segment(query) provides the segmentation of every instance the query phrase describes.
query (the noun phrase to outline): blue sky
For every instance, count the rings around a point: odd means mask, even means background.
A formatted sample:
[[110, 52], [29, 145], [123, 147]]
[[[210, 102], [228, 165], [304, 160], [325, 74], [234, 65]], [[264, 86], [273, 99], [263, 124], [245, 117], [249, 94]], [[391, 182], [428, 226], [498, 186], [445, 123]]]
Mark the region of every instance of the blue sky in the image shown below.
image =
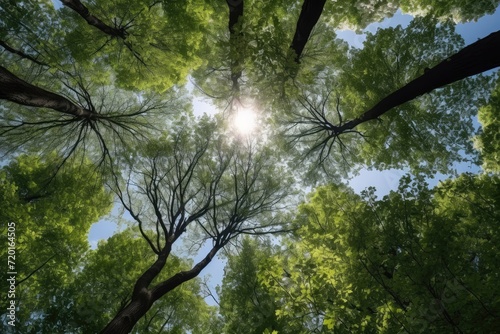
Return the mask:
[[[401, 170], [373, 171], [364, 170], [350, 181], [351, 186], [357, 193], [369, 186], [375, 186], [378, 190], [378, 195], [381, 196], [392, 190], [396, 189], [400, 178], [405, 172]], [[495, 31], [500, 30], [500, 10], [497, 10], [495, 14], [486, 16], [475, 22], [457, 25], [456, 29], [464, 38], [466, 45], [473, 43], [478, 39], [482, 38]], [[117, 225], [113, 222], [109, 220], [102, 220], [92, 226], [89, 236], [89, 241], [92, 247], [96, 247], [98, 240], [106, 239], [114, 233], [117, 229]], [[202, 277], [210, 276], [209, 285], [213, 293], [215, 293], [215, 286], [221, 282], [223, 273], [224, 261], [216, 259], [202, 272]], [[410, 22], [412, 17], [409, 15], [404, 15], [398, 12], [395, 16], [382, 22], [369, 25], [367, 31], [374, 32], [379, 28], [394, 26], [400, 24], [404, 27]], [[364, 35], [355, 33], [351, 31], [339, 31], [338, 35], [354, 46], [361, 47], [364, 40]], [[200, 100], [194, 102], [195, 112], [199, 114], [212, 111], [214, 107]], [[461, 171], [478, 171], [466, 165], [460, 165]], [[439, 175], [430, 184], [435, 184], [445, 176]], [[195, 261], [202, 258], [195, 257]]]
[[[465, 44], [468, 45], [500, 29], [500, 10], [497, 10], [493, 15], [487, 15], [481, 18], [476, 22], [470, 22], [456, 25], [456, 31], [461, 34], [465, 41]], [[412, 19], [412, 16], [407, 14], [403, 14], [399, 11], [391, 18], [389, 18], [379, 23], [372, 23], [364, 30], [374, 33], [379, 28], [394, 27], [398, 25], [402, 25], [402, 27], [406, 27]], [[350, 30], [346, 30], [342, 31], [338, 31], [337, 33], [339, 37], [347, 41], [351, 45], [357, 47], [361, 47], [365, 39], [364, 34], [357, 34]]]

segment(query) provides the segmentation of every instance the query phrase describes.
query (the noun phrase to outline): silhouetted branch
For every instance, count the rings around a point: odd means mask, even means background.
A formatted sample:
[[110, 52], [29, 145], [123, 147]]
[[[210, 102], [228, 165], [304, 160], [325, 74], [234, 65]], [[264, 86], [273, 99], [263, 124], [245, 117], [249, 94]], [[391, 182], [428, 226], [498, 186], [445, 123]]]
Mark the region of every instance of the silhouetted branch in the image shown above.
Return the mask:
[[0, 46], [1, 46], [8, 51], [19, 56], [24, 59], [27, 59], [39, 65], [48, 67], [49, 65], [43, 62], [38, 60], [31, 56], [19, 50], [17, 50], [8, 45], [5, 41], [1, 40], [0, 41]]

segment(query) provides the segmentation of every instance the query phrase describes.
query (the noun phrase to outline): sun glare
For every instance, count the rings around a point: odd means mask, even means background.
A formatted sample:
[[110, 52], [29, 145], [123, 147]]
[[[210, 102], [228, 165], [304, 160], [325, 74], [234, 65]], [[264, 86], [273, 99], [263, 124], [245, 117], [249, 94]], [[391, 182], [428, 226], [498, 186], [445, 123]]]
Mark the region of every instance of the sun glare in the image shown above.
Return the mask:
[[256, 125], [256, 115], [254, 111], [247, 108], [243, 108], [238, 110], [235, 116], [234, 121], [234, 125], [238, 133], [243, 135], [247, 135], [251, 133], [254, 129]]

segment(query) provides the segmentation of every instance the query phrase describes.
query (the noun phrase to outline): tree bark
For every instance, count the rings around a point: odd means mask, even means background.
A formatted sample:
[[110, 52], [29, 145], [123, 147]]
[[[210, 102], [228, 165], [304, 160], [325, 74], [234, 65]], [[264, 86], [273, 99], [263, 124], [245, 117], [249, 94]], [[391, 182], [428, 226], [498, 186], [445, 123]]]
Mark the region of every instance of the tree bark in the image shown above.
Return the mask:
[[111, 27], [89, 12], [88, 8], [81, 3], [80, 0], [61, 0], [62, 3], [73, 10], [84, 19], [85, 19], [88, 24], [93, 26], [97, 28], [106, 34], [113, 37], [117, 37], [122, 39], [126, 39], [126, 32], [124, 28]]
[[136, 324], [147, 312], [150, 309], [154, 302], [182, 284], [198, 276], [201, 271], [209, 264], [218, 251], [223, 246], [214, 246], [205, 258], [198, 263], [191, 269], [187, 271], [179, 272], [151, 289], [147, 289], [149, 285], [165, 265], [167, 256], [165, 251], [160, 254], [157, 260], [139, 279], [135, 286], [131, 302], [122, 309], [99, 334], [125, 334], [130, 333]]
[[292, 43], [290, 47], [295, 53], [295, 62], [300, 64], [300, 58], [307, 42], [314, 27], [318, 21], [323, 11], [326, 0], [304, 0], [304, 2], [298, 19], [296, 28]]
[[5, 68], [0, 65], [0, 99], [7, 100], [18, 104], [35, 107], [41, 107], [48, 108], [83, 119], [98, 119], [97, 114], [91, 111], [78, 106], [64, 97], [30, 84], [19, 78]]
[[237, 34], [235, 28], [238, 22], [243, 15], [244, 11], [244, 4], [243, 0], [226, 0], [229, 8], [229, 19], [228, 28], [230, 32], [230, 43], [231, 53], [230, 51], [232, 57], [231, 62], [231, 74], [232, 88], [234, 92], [239, 92], [239, 80], [242, 76], [241, 61], [240, 57], [235, 55], [239, 55], [240, 50], [237, 50], [237, 44], [238, 38], [242, 36], [242, 34]]
[[137, 280], [134, 287], [131, 300], [111, 321], [101, 332], [103, 334], [108, 334], [129, 333], [135, 325], [147, 312], [151, 307], [156, 299], [154, 299], [149, 287], [151, 283], [159, 274], [165, 265], [171, 250], [171, 244], [167, 244], [158, 255], [157, 259]]
[[498, 31], [464, 48], [455, 54], [441, 62], [433, 68], [426, 70], [424, 74], [410, 82], [401, 88], [388, 95], [370, 109], [357, 118], [347, 122], [339, 126], [333, 127], [335, 135], [351, 129], [362, 123], [375, 119], [379, 117], [393, 108], [418, 97], [435, 89], [457, 81], [495, 68], [500, 66], [500, 31]]
[[100, 333], [101, 334], [126, 334], [131, 332], [133, 328], [136, 324], [147, 312], [151, 307], [153, 303], [150, 292], [146, 289], [139, 298], [134, 299], [122, 309]]

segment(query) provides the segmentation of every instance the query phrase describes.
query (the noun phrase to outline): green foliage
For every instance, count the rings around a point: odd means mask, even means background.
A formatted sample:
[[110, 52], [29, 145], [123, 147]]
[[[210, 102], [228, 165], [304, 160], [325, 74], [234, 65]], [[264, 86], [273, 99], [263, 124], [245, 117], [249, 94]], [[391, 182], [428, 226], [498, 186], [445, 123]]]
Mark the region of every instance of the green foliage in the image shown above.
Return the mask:
[[70, 9], [64, 9], [60, 12], [67, 25], [68, 32], [65, 39], [73, 57], [79, 62], [87, 62], [91, 64], [102, 63], [112, 67], [116, 74], [116, 82], [119, 86], [129, 89], [164, 91], [174, 85], [184, 81], [189, 71], [201, 65], [202, 59], [197, 53], [209, 28], [209, 20], [214, 11], [206, 1], [198, 0], [185, 1], [176, 3], [144, 0], [143, 1], [91, 1], [86, 4], [91, 13], [109, 25], [125, 29], [126, 39], [114, 38], [91, 26]]
[[[98, 248], [88, 253], [82, 263], [82, 271], [77, 273], [73, 283], [60, 298], [71, 298], [65, 301], [74, 305], [65, 316], [65, 322], [69, 332], [86, 333], [92, 333], [99, 332], [120, 309], [126, 305], [129, 300], [136, 280], [147, 268], [157, 258], [136, 230], [128, 229], [114, 235], [106, 241], [99, 243]], [[213, 310], [207, 306], [201, 295], [200, 280], [191, 280], [163, 298], [151, 308], [147, 314], [136, 326], [133, 333], [156, 333], [161, 330], [165, 333], [199, 333], [205, 322], [212, 316]], [[190, 267], [190, 263], [177, 257], [172, 256], [166, 269], [157, 277], [156, 282], [166, 279], [178, 271], [185, 270]]]
[[463, 1], [459, 0], [445, 1], [419, 0], [401, 0], [400, 5], [403, 11], [415, 15], [433, 15], [434, 17], [447, 19], [451, 17], [456, 22], [465, 22], [475, 20], [486, 14], [492, 14], [498, 6], [499, 2], [498, 0], [481, 0], [475, 1], [469, 0]]
[[486, 14], [490, 14], [494, 12], [500, 1], [478, 0], [480, 1], [467, 0], [463, 1], [459, 0], [435, 1], [429, 0], [399, 0], [391, 1], [369, 0], [356, 1], [354, 0], [341, 0], [343, 1], [327, 2], [325, 9], [324, 16], [328, 18], [330, 24], [341, 29], [362, 29], [374, 22], [380, 22], [385, 18], [392, 17], [399, 8], [405, 13], [415, 16], [431, 16], [436, 19], [445, 20], [451, 18], [456, 22], [465, 22], [475, 20]]
[[331, 3], [327, 2], [324, 15], [330, 24], [339, 29], [354, 29], [365, 28], [369, 23], [382, 21], [384, 18], [393, 16], [399, 6], [399, 0], [393, 1], [363, 0], [364, 1], [346, 0]]
[[[429, 170], [433, 175], [436, 171], [446, 172], [452, 163], [468, 158], [464, 154], [470, 155], [474, 153], [470, 139], [474, 131], [473, 120], [477, 110], [477, 101], [487, 94], [489, 82], [486, 78], [480, 76], [461, 81], [425, 95], [415, 100], [398, 107], [382, 117], [379, 122], [365, 124], [359, 128], [368, 139], [361, 146], [357, 140], [355, 150], [360, 149], [359, 154], [367, 164], [380, 168], [399, 168], [408, 166], [414, 170]], [[461, 37], [454, 30], [454, 26], [449, 21], [438, 25], [436, 21], [426, 18], [418, 18], [413, 20], [407, 28], [398, 27], [378, 30], [376, 34], [369, 34], [362, 50], [354, 50], [351, 66], [343, 80], [345, 87], [341, 94], [344, 119], [352, 119], [372, 107], [381, 99], [422, 74], [426, 70], [462, 48], [464, 44]]]
[[462, 175], [455, 180], [446, 181], [433, 190], [428, 190], [422, 179], [403, 178], [399, 190], [377, 201], [372, 187], [360, 197], [344, 187], [328, 186], [318, 188], [308, 202], [302, 206], [296, 221], [299, 228], [285, 250], [261, 268], [261, 281], [275, 296], [275, 301], [281, 304], [277, 311], [278, 317], [290, 325], [295, 324], [295, 329], [283, 332], [303, 332], [297, 328], [306, 327], [307, 331], [348, 333], [357, 332], [377, 333], [418, 332], [450, 332], [454, 331], [488, 333], [499, 326], [496, 314], [500, 306], [498, 286], [494, 281], [499, 269], [498, 229], [500, 198], [498, 177]]
[[432, 175], [437, 172], [448, 173], [452, 171], [454, 162], [475, 160], [477, 153], [473, 149], [471, 138], [475, 131], [474, 123], [478, 108], [489, 93], [493, 75], [478, 76], [460, 81], [431, 92], [391, 110], [378, 119], [361, 124], [353, 130], [335, 138], [324, 124], [339, 126], [359, 117], [382, 99], [403, 86], [463, 47], [463, 39], [454, 31], [454, 25], [449, 21], [438, 23], [434, 18], [416, 18], [404, 29], [400, 26], [392, 28], [380, 29], [374, 34], [368, 33], [362, 49], [351, 48], [348, 59], [334, 56], [337, 63], [330, 64], [322, 71], [312, 71], [317, 74], [311, 81], [295, 82], [296, 89], [290, 91], [290, 98], [276, 101], [286, 106], [276, 110], [276, 120], [284, 126], [297, 155], [307, 163], [300, 163], [316, 178], [323, 171], [331, 177], [353, 173], [359, 165], [377, 169], [408, 168], [415, 173], [424, 172]]
[[[306, 140], [300, 134], [308, 120], [307, 108], [322, 110], [319, 114], [335, 124], [357, 117], [387, 95], [463, 47], [463, 40], [455, 33], [453, 22], [474, 20], [498, 7], [498, 0], [466, 0], [328, 1], [298, 64], [290, 47], [303, 1], [245, 1], [244, 13], [231, 36], [227, 25], [227, 2], [211, 0], [160, 1], [150, 0], [83, 0], [91, 14], [124, 34], [112, 37], [88, 23], [69, 7], [55, 8], [51, 0], [4, 0], [0, 5], [0, 41], [15, 50], [0, 46], [0, 62], [22, 80], [62, 96], [81, 108], [92, 110], [97, 121], [8, 103], [0, 105], [0, 154], [8, 156], [35, 149], [39, 156], [20, 155], [0, 170], [1, 242], [5, 240], [4, 222], [16, 222], [18, 279], [24, 279], [17, 288], [19, 333], [95, 333], [128, 304], [136, 280], [155, 260], [163, 247], [169, 251], [167, 266], [146, 290], [176, 273], [193, 267], [193, 263], [169, 253], [177, 238], [197, 247], [209, 240], [220, 247], [241, 234], [276, 232], [286, 224], [280, 214], [297, 183], [349, 175], [361, 168], [406, 168], [416, 173], [450, 172], [452, 163], [476, 158], [470, 138], [475, 135], [474, 116], [488, 94], [492, 76], [470, 78], [422, 96], [345, 136], [333, 146], [319, 146], [331, 133], [314, 129]], [[198, 279], [187, 281], [160, 298], [134, 328], [134, 333], [244, 333], [350, 333], [449, 332], [454, 331], [488, 333], [498, 328], [499, 209], [498, 176], [464, 175], [428, 190], [421, 176], [403, 179], [399, 190], [379, 200], [370, 188], [360, 196], [341, 184], [320, 187], [299, 209], [293, 224], [297, 229], [280, 248], [243, 238], [240, 254], [228, 256], [228, 268], [221, 288], [220, 318], [203, 300]], [[94, 250], [88, 250], [87, 234], [91, 225], [110, 210], [110, 196], [90, 161], [100, 164], [105, 160], [111, 162], [114, 189], [141, 228], [122, 231]], [[476, 138], [486, 172], [498, 172], [500, 83], [478, 115], [483, 131]], [[274, 128], [268, 133], [266, 125], [245, 139], [227, 129], [234, 103], [253, 99]], [[393, 15], [398, 8], [417, 16], [407, 28], [393, 27], [368, 34], [362, 49], [354, 49], [336, 37], [335, 29], [349, 27], [359, 29]], [[189, 76], [224, 109], [217, 117], [193, 118], [183, 88]], [[60, 167], [73, 152], [82, 164]], [[291, 137], [281, 136], [283, 126]]]
[[500, 80], [497, 80], [496, 86], [488, 102], [488, 104], [480, 108], [478, 114], [478, 119], [482, 127], [480, 134], [475, 139], [475, 143], [481, 154], [483, 164], [482, 166], [485, 171], [500, 173]]
[[239, 253], [229, 255], [222, 284], [218, 290], [220, 301], [219, 305], [224, 327], [219, 331], [226, 334], [250, 333], [261, 334], [267, 331], [270, 333], [275, 330], [279, 331], [283, 325], [278, 320], [275, 314], [276, 308], [274, 297], [260, 283], [257, 276], [262, 263], [264, 263], [271, 254], [271, 245], [247, 238], [243, 238]]
[[[53, 177], [58, 165], [56, 156], [52, 156], [50, 160], [44, 160], [34, 156], [21, 156], [0, 170], [0, 190], [3, 207], [0, 216], [2, 223], [1, 243], [6, 245], [7, 222], [14, 222], [16, 227], [16, 268], [19, 285], [16, 290], [16, 300], [19, 306], [17, 317], [26, 323], [19, 323], [19, 328], [26, 328], [27, 334], [32, 328], [30, 323], [36, 320], [30, 317], [36, 315], [37, 305], [51, 299], [53, 292], [72, 281], [72, 272], [77, 270], [82, 256], [89, 248], [87, 237], [91, 225], [110, 211], [111, 201], [110, 194], [104, 190], [101, 179], [92, 166], [86, 164], [76, 167], [68, 166]], [[6, 259], [7, 248], [2, 249], [2, 256]], [[2, 269], [7, 264], [5, 260]]]

